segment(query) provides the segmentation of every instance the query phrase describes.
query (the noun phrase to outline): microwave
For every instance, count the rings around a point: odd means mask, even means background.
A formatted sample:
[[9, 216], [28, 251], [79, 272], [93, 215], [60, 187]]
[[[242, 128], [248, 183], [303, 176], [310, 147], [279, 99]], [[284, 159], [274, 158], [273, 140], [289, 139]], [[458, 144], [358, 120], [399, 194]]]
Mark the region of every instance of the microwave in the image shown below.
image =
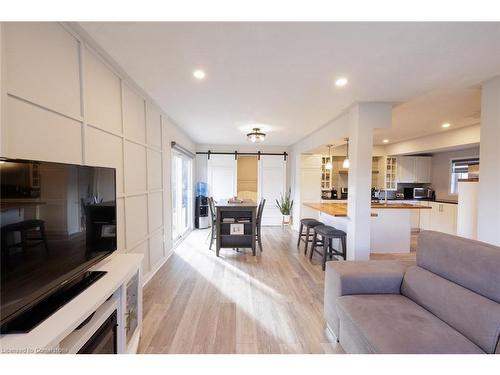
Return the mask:
[[433, 199], [434, 197], [434, 190], [433, 190], [429, 188], [413, 188], [413, 199]]

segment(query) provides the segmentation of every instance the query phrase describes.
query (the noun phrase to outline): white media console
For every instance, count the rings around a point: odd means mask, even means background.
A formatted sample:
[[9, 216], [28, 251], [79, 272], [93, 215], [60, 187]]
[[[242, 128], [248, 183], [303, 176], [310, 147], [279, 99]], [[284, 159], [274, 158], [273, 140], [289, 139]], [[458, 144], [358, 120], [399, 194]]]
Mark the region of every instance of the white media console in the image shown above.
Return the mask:
[[[10, 334], [0, 336], [0, 353], [77, 353], [107, 319], [116, 311], [117, 315], [117, 353], [136, 353], [142, 329], [142, 254], [125, 254], [115, 253], [89, 269], [93, 271], [106, 271], [106, 274], [28, 333], [22, 334]], [[93, 314], [92, 318], [82, 328], [76, 328]]]

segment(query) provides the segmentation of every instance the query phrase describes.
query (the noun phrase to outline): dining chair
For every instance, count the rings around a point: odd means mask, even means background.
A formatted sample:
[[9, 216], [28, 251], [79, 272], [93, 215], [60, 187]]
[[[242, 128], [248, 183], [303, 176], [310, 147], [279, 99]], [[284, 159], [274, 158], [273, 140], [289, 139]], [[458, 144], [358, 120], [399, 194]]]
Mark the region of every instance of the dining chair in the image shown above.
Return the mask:
[[261, 199], [261, 200], [258, 207], [256, 221], [256, 237], [260, 250], [261, 254], [263, 252], [262, 239], [261, 229], [263, 210], [265, 205], [266, 199]]
[[213, 197], [209, 197], [208, 199], [210, 211], [211, 218], [211, 222], [210, 243], [209, 248], [211, 251], [213, 243], [213, 242], [216, 238], [216, 224], [217, 226], [216, 219], [216, 213], [214, 201]]

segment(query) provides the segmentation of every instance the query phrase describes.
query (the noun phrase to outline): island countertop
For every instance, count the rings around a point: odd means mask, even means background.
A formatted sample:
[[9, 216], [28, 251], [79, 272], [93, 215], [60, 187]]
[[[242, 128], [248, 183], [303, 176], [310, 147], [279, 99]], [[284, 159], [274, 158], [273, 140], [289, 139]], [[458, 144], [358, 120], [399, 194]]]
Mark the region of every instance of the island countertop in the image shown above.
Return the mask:
[[[304, 206], [308, 207], [329, 215], [337, 217], [347, 217], [347, 203], [303, 203]], [[371, 206], [372, 209], [431, 209], [431, 207], [417, 204], [401, 203], [372, 203]], [[375, 217], [378, 216], [377, 214], [372, 212], [371, 216]]]

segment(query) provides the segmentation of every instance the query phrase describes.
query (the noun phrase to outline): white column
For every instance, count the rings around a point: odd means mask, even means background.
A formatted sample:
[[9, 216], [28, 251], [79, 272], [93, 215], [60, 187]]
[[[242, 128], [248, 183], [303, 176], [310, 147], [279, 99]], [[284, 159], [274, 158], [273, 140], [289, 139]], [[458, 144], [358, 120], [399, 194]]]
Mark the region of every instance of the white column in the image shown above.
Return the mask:
[[392, 115], [392, 105], [385, 103], [361, 103], [353, 106], [349, 111], [349, 159], [350, 163], [348, 179], [348, 212], [347, 241], [347, 256], [349, 260], [368, 260], [370, 256], [371, 191], [373, 136], [373, 129], [390, 127]]
[[482, 88], [481, 103], [480, 146], [479, 200], [478, 223], [478, 240], [500, 246], [500, 153], [498, 147], [498, 143], [500, 139], [500, 75], [483, 84]]

